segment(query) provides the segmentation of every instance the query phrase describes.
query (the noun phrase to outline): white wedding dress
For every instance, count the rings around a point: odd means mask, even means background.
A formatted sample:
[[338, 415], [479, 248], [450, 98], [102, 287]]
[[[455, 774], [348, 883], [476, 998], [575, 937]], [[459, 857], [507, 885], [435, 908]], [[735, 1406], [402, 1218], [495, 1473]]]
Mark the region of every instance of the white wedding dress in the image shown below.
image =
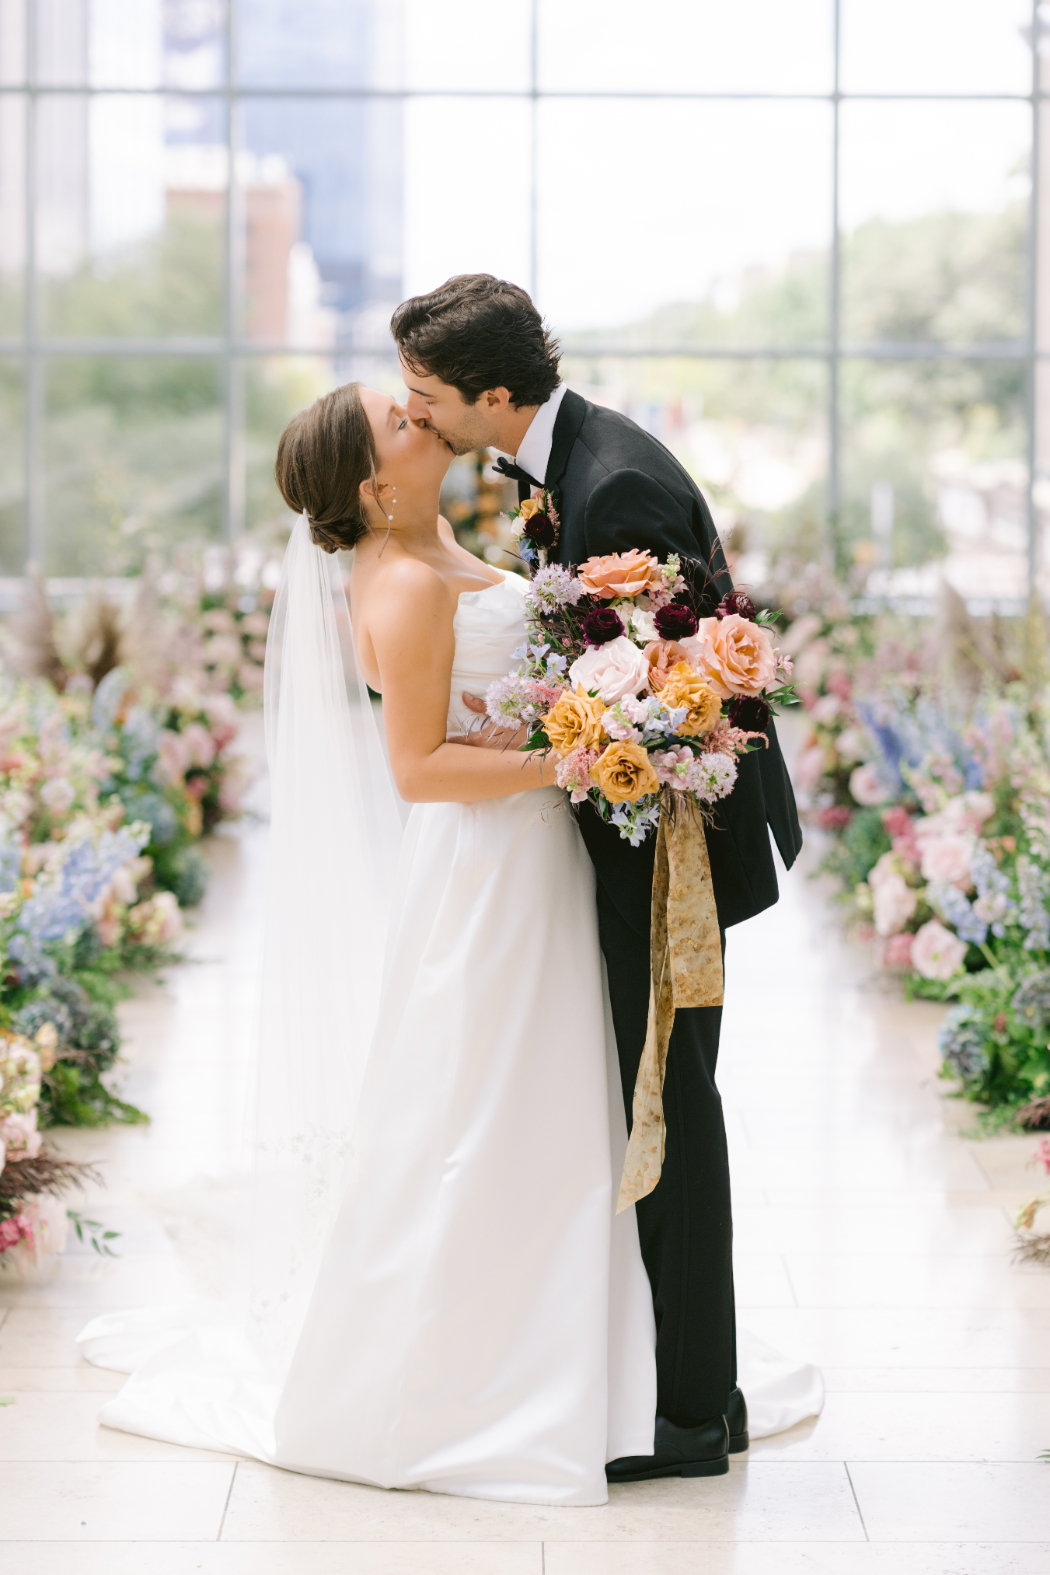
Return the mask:
[[[102, 1316], [82, 1331], [81, 1346], [90, 1361], [133, 1374], [100, 1415], [109, 1426], [185, 1444], [243, 1452], [292, 1470], [379, 1485], [540, 1504], [595, 1505], [606, 1501], [605, 1461], [652, 1451], [656, 1393], [654, 1316], [633, 1211], [613, 1212], [627, 1132], [598, 936], [592, 868], [563, 792], [543, 789], [473, 805], [427, 804], [411, 810], [397, 869], [378, 1011], [341, 1181], [293, 1347], [284, 1363], [271, 1369], [240, 1326], [171, 1309]], [[478, 694], [509, 669], [524, 633], [523, 580], [511, 574], [495, 586], [459, 597], [449, 730], [464, 730], [471, 718], [457, 701], [462, 690]], [[754, 1381], [771, 1399], [767, 1432], [819, 1409], [819, 1380], [812, 1371], [759, 1351]]]

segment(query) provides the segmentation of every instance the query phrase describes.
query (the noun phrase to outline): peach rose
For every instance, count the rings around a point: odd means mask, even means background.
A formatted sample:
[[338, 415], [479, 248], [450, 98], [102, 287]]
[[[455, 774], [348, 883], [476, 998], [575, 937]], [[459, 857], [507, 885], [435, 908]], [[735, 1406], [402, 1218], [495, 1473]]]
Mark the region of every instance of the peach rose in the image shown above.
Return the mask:
[[634, 802], [644, 795], [656, 793], [661, 789], [658, 776], [650, 761], [648, 753], [640, 746], [630, 741], [611, 743], [591, 768], [590, 775], [606, 798], [612, 803]]
[[575, 695], [565, 690], [554, 706], [543, 719], [542, 725], [554, 749], [563, 757], [580, 748], [587, 749], [599, 747], [602, 739], [601, 716], [606, 706], [600, 696], [592, 699], [580, 686]]
[[643, 593], [658, 569], [658, 563], [649, 552], [632, 549], [625, 553], [591, 557], [580, 566], [577, 573], [580, 582], [587, 593], [609, 600], [623, 597], [632, 598]]
[[686, 654], [683, 648], [678, 642], [655, 639], [645, 646], [643, 652], [650, 665], [648, 688], [654, 693], [658, 693], [662, 690], [668, 674], [675, 664], [685, 659]]
[[679, 730], [683, 735], [696, 736], [709, 733], [721, 716], [721, 700], [715, 690], [685, 661], [676, 664], [668, 675], [660, 692], [661, 701], [669, 708], [687, 707], [687, 715]]
[[774, 680], [777, 661], [769, 632], [735, 613], [720, 619], [713, 617], [700, 620], [697, 633], [681, 642], [691, 662], [724, 700], [738, 695], [754, 695], [766, 688]]

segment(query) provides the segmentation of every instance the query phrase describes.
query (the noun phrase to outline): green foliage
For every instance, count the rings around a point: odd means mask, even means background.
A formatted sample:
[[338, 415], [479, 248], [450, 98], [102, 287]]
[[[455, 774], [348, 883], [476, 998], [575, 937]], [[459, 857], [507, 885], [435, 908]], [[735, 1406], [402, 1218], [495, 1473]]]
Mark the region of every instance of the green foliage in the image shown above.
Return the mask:
[[865, 880], [880, 856], [891, 849], [891, 839], [883, 826], [880, 810], [866, 807], [855, 810], [849, 823], [841, 837], [836, 840], [823, 861], [821, 868], [841, 881], [844, 893], [850, 897], [856, 887]]
[[[1019, 983], [1032, 968], [1030, 954], [1011, 955], [1016, 948], [999, 945], [997, 965], [953, 979], [944, 994], [961, 1004], [942, 1029], [942, 1045], [947, 1055], [945, 1077], [961, 1076], [966, 1098], [994, 1106], [1019, 1106], [1050, 1091], [1050, 1053], [1045, 1022], [1031, 1020], [1013, 1006]], [[983, 1053], [972, 1069], [951, 1061], [958, 1030], [955, 1026], [963, 1012], [979, 1038]]]

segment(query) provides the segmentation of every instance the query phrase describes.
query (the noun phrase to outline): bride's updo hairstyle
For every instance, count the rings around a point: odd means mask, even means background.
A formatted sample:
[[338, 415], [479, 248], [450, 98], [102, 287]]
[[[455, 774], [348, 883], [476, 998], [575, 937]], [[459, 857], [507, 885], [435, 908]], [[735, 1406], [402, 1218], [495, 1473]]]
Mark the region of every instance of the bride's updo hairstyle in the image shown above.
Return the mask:
[[313, 542], [329, 553], [352, 549], [368, 529], [359, 489], [362, 482], [370, 482], [373, 494], [377, 493], [376, 454], [373, 433], [362, 402], [359, 383], [349, 383], [330, 392], [293, 417], [280, 436], [274, 472], [275, 481], [291, 512], [308, 514]]

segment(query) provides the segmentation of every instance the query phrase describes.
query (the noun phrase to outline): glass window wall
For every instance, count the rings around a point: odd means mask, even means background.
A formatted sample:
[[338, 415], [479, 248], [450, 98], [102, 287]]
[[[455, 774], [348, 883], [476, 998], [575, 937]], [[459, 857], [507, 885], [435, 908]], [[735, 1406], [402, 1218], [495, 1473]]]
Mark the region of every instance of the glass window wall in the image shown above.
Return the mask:
[[58, 575], [132, 571], [161, 543], [282, 528], [287, 523], [270, 476], [275, 439], [288, 415], [328, 387], [353, 377], [400, 388], [387, 322], [395, 303], [460, 271], [492, 271], [528, 286], [563, 343], [569, 380], [642, 422], [678, 454], [710, 496], [740, 573], [754, 581], [794, 558], [862, 576], [872, 594], [898, 595], [942, 572], [1016, 604], [1040, 570], [1040, 531], [1050, 492], [1050, 299], [1050, 124], [1034, 63], [1050, 42], [1044, 8], [1024, 0], [661, 0], [645, 9], [624, 0], [447, 0], [0, 0], [0, 569], [15, 573], [29, 557]]

